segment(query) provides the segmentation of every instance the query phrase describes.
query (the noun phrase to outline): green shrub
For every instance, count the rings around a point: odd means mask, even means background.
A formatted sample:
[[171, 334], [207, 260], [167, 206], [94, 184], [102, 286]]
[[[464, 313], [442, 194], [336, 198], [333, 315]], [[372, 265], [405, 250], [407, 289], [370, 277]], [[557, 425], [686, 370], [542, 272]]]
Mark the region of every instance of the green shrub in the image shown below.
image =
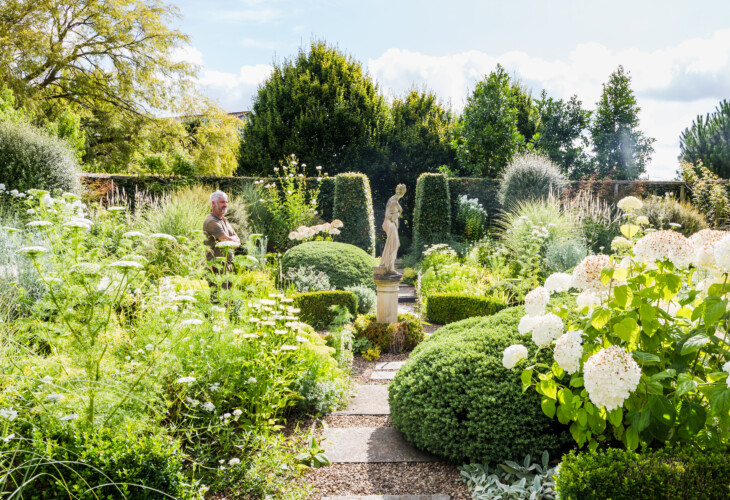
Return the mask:
[[593, 453], [586, 451], [577, 453], [573, 451], [564, 456], [556, 480], [556, 488], [560, 497], [565, 500], [601, 499], [610, 498], [614, 500], [642, 498], [647, 499], [715, 499], [722, 500], [730, 498], [730, 458], [727, 453], [703, 451], [691, 448], [648, 450], [640, 454], [623, 449], [607, 449]]
[[416, 189], [413, 225], [413, 251], [419, 256], [426, 247], [433, 243], [440, 243], [446, 241], [449, 237], [451, 229], [451, 204], [447, 179], [443, 174], [425, 173], [419, 176]]
[[321, 177], [319, 181], [315, 178], [307, 179], [308, 183], [319, 182], [320, 191], [317, 198], [318, 214], [326, 221], [330, 221], [334, 219], [333, 214], [336, 177]]
[[360, 315], [354, 322], [355, 338], [367, 338], [374, 346], [382, 351], [400, 352], [413, 350], [424, 338], [424, 333], [422, 324], [416, 316], [409, 314], [398, 314], [398, 323], [392, 324], [376, 323], [376, 314]]
[[427, 302], [426, 315], [429, 320], [437, 324], [446, 324], [477, 316], [489, 316], [505, 308], [505, 304], [495, 301], [489, 297], [458, 293], [437, 293], [429, 296]]
[[551, 196], [559, 198], [562, 190], [567, 184], [567, 179], [560, 171], [559, 167], [546, 156], [535, 153], [527, 153], [516, 158], [507, 166], [501, 180], [498, 198], [503, 206], [511, 210], [513, 206], [520, 202], [546, 199]]
[[336, 175], [334, 194], [334, 204], [332, 218], [341, 220], [343, 224], [340, 235], [336, 236], [337, 241], [351, 244], [356, 246], [373, 256], [375, 255], [375, 230], [372, 197], [369, 180], [365, 174], [359, 173], [345, 173]]
[[414, 269], [410, 267], [406, 267], [403, 271], [403, 278], [402, 282], [405, 284], [413, 285], [418, 277], [418, 272]]
[[359, 285], [355, 286], [345, 287], [345, 290], [353, 293], [357, 296], [358, 310], [358, 314], [367, 314], [375, 307], [375, 303], [377, 299], [377, 295], [375, 291], [363, 285]]
[[344, 291], [322, 291], [297, 294], [293, 296], [294, 302], [294, 306], [301, 309], [299, 316], [300, 320], [310, 325], [317, 330], [323, 330], [327, 328], [337, 314], [329, 309], [331, 306], [336, 305], [346, 307], [354, 317], [357, 312], [357, 298], [352, 292]]
[[[454, 463], [476, 462], [481, 463], [520, 460], [527, 454], [538, 456], [546, 449], [552, 456], [571, 440], [566, 428], [546, 417], [540, 408], [540, 398], [534, 390], [523, 394], [519, 375], [504, 368], [502, 364], [503, 349], [515, 343], [523, 343], [534, 356], [536, 347], [530, 340], [519, 335], [516, 328], [524, 312], [523, 306], [502, 310], [493, 316], [466, 319], [443, 327], [415, 349], [406, 364], [398, 373], [389, 387], [389, 400], [393, 423], [409, 442], [419, 448], [443, 457]], [[539, 359], [544, 362], [550, 357], [541, 353]]]
[[669, 196], [651, 196], [643, 200], [643, 206], [635, 213], [648, 217], [650, 223], [650, 227], [657, 229], [672, 229], [671, 224], [679, 224], [677, 231], [688, 237], [701, 230], [707, 228], [707, 221], [705, 215], [692, 205], [686, 202], [682, 203]]
[[8, 190], [25, 191], [29, 189], [39, 189], [78, 192], [80, 188], [79, 176], [80, 172], [75, 152], [61, 139], [56, 138], [28, 124], [17, 122], [0, 122], [0, 183], [5, 185]]
[[586, 257], [587, 253], [586, 245], [580, 239], [574, 238], [569, 238], [549, 242], [546, 247], [545, 256], [545, 262], [548, 269], [554, 272], [565, 272], [571, 269], [577, 265]]
[[364, 251], [352, 245], [344, 243], [320, 241], [302, 243], [287, 251], [282, 258], [282, 269], [285, 274], [291, 269], [295, 269], [304, 266], [311, 266], [317, 271], [326, 273], [332, 286], [341, 290], [348, 286], [353, 286], [363, 284], [375, 290], [373, 274], [374, 259]]

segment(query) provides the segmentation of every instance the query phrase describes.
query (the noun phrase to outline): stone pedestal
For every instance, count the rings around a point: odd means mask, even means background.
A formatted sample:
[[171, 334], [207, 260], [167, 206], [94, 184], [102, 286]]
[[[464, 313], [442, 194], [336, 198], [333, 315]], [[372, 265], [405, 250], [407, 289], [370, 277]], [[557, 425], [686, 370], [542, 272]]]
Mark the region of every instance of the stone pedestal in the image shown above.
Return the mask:
[[398, 294], [400, 282], [402, 281], [402, 275], [396, 273], [390, 274], [386, 274], [384, 268], [380, 266], [374, 266], [374, 278], [377, 288], [376, 321], [379, 323], [387, 323], [389, 324], [398, 322]]

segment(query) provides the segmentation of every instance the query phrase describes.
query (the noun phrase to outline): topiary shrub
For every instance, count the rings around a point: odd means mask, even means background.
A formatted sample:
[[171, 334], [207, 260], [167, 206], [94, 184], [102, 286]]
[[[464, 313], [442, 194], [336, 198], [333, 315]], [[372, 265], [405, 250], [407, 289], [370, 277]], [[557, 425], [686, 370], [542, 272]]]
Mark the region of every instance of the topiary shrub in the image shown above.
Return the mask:
[[323, 330], [328, 327], [336, 315], [329, 307], [336, 305], [347, 308], [353, 316], [357, 313], [357, 301], [356, 297], [352, 292], [342, 291], [321, 291], [319, 292], [313, 292], [297, 294], [293, 295], [294, 302], [294, 306], [300, 309], [299, 318], [301, 321], [310, 325], [317, 330]]
[[376, 323], [376, 314], [359, 315], [354, 323], [355, 337], [366, 338], [377, 348], [381, 351], [388, 351], [398, 353], [413, 350], [425, 337], [422, 324], [416, 316], [409, 314], [398, 314], [398, 323], [392, 324]]
[[501, 179], [498, 195], [499, 202], [508, 209], [520, 202], [542, 199], [546, 199], [551, 195], [559, 197], [563, 188], [567, 185], [567, 180], [557, 165], [546, 156], [535, 153], [527, 153], [515, 158], [506, 168]]
[[451, 205], [447, 178], [443, 174], [425, 173], [420, 175], [417, 182], [413, 223], [413, 251], [419, 256], [426, 247], [433, 243], [440, 243], [448, 240], [451, 229]]
[[336, 175], [334, 194], [333, 220], [338, 219], [344, 223], [340, 235], [336, 236], [337, 241], [352, 244], [362, 249], [371, 255], [375, 256], [375, 230], [372, 197], [369, 180], [365, 174], [359, 173], [344, 173]]
[[281, 260], [282, 270], [285, 275], [292, 269], [296, 269], [303, 266], [311, 266], [314, 270], [326, 273], [332, 286], [341, 290], [348, 286], [353, 286], [362, 284], [375, 290], [373, 275], [374, 258], [361, 249], [349, 244], [343, 243], [323, 241], [315, 241], [301, 244], [292, 248], [285, 253]]
[[0, 184], [4, 184], [8, 190], [15, 189], [19, 191], [25, 191], [29, 189], [39, 189], [78, 192], [80, 188], [80, 171], [75, 153], [63, 140], [53, 137], [31, 125], [20, 122], [0, 121]]
[[[519, 335], [516, 328], [524, 312], [524, 307], [514, 307], [485, 318], [471, 318], [445, 326], [416, 348], [389, 387], [389, 402], [394, 426], [416, 447], [443, 457], [453, 463], [521, 461], [527, 453], [538, 457], [545, 449], [552, 455], [558, 454], [571, 439], [566, 427], [545, 416], [540, 407], [540, 397], [534, 390], [523, 393], [519, 374], [504, 368], [502, 364], [503, 349], [515, 343], [523, 343], [534, 357], [536, 347], [530, 340]], [[543, 352], [537, 359], [545, 363], [550, 357]]]
[[[707, 223], [706, 216], [691, 204], [685, 202], [683, 203], [669, 196], [662, 197], [653, 195], [643, 200], [643, 206], [635, 213], [648, 217], [651, 228], [660, 229], [674, 229], [688, 237], [701, 230], [707, 228]], [[671, 224], [679, 224], [679, 227], [671, 226]]]
[[639, 453], [621, 449], [609, 449], [592, 452], [586, 451], [577, 453], [572, 451], [564, 456], [556, 478], [556, 489], [560, 498], [566, 500], [599, 499], [611, 498], [615, 500], [643, 498], [660, 499], [713, 499], [722, 500], [730, 498], [730, 458], [727, 453], [689, 448], [649, 450]]
[[359, 285], [355, 286], [345, 287], [345, 290], [353, 293], [357, 296], [358, 312], [360, 314], [368, 314], [375, 306], [377, 295], [375, 291], [363, 285]]
[[426, 315], [429, 321], [438, 324], [446, 324], [472, 317], [483, 316], [489, 316], [505, 308], [506, 304], [498, 302], [491, 298], [487, 297], [461, 293], [437, 293], [429, 296], [427, 302]]

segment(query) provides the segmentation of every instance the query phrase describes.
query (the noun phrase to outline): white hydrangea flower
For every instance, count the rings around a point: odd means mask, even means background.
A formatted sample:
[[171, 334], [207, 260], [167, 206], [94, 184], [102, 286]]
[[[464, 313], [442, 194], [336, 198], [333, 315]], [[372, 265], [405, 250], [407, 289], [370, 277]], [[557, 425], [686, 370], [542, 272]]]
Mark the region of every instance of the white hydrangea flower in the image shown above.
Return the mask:
[[568, 291], [572, 285], [572, 275], [567, 273], [553, 273], [546, 279], [544, 287], [551, 293], [555, 292], [559, 293]]
[[603, 284], [600, 279], [603, 269], [611, 267], [610, 258], [606, 255], [589, 255], [573, 270], [573, 287], [583, 291], [586, 290], [607, 290], [609, 286]]
[[528, 358], [528, 351], [526, 347], [520, 344], [516, 344], [508, 347], [504, 350], [502, 364], [507, 369], [511, 369], [515, 367], [520, 360]]
[[721, 273], [726, 273], [730, 272], [730, 233], [722, 238], [719, 242], [716, 243], [714, 253], [715, 261], [715, 265]]
[[623, 403], [638, 386], [641, 376], [641, 370], [639, 366], [629, 353], [622, 347], [613, 345], [598, 352], [590, 357], [584, 364], [584, 385], [591, 401], [598, 407], [604, 406], [609, 411], [623, 406]]
[[600, 297], [597, 293], [591, 290], [587, 290], [582, 292], [576, 297], [576, 301], [577, 305], [580, 309], [587, 307], [591, 307], [595, 306], [600, 305], [601, 302]]
[[643, 205], [642, 201], [637, 198], [632, 196], [628, 196], [620, 200], [617, 204], [618, 208], [626, 212], [632, 212], [641, 208]]
[[534, 316], [526, 315], [521, 318], [518, 327], [518, 331], [521, 335], [525, 335], [531, 332], [535, 325], [539, 320], [541, 316]]
[[532, 332], [532, 340], [538, 347], [542, 348], [547, 346], [554, 340], [561, 336], [564, 330], [564, 325], [562, 319], [554, 314], [550, 313], [541, 316], [534, 326]]
[[569, 331], [557, 339], [554, 351], [554, 358], [557, 363], [566, 373], [571, 374], [577, 372], [580, 366], [580, 361], [583, 353], [582, 342], [582, 330]]
[[662, 230], [652, 232], [641, 238], [636, 243], [634, 249], [635, 256], [639, 261], [651, 264], [661, 260], [668, 260], [678, 267], [686, 267], [691, 263], [695, 254], [695, 249], [687, 238], [675, 231]]
[[528, 315], [534, 316], [538, 316], [543, 314], [549, 301], [550, 295], [548, 291], [545, 287], [539, 286], [527, 294], [525, 298], [525, 310]]

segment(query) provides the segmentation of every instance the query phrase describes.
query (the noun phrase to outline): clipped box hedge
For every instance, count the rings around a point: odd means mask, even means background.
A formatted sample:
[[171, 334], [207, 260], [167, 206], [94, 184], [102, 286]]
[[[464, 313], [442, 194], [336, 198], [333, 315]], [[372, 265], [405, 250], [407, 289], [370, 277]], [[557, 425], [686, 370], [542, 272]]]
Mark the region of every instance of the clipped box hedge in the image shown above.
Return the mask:
[[425, 247], [433, 243], [440, 243], [446, 241], [449, 237], [451, 229], [451, 205], [449, 193], [449, 184], [447, 179], [443, 174], [425, 173], [419, 176], [416, 189], [413, 225], [413, 251], [419, 255], [424, 251]]
[[564, 500], [609, 499], [615, 500], [652, 499], [669, 499], [724, 500], [730, 497], [730, 458], [727, 452], [700, 450], [686, 447], [671, 449], [650, 450], [640, 453], [633, 452], [623, 449], [606, 449], [592, 453], [588, 451], [577, 453], [573, 451], [563, 457], [562, 463], [556, 477], [556, 489], [560, 498]]
[[499, 302], [487, 297], [458, 293], [437, 293], [429, 296], [427, 301], [426, 314], [427, 318], [432, 322], [438, 324], [446, 324], [473, 317], [493, 315], [506, 307], [506, 304]]
[[352, 244], [362, 249], [370, 255], [375, 256], [375, 229], [372, 196], [368, 177], [364, 174], [351, 172], [336, 175], [334, 190], [334, 202], [332, 218], [341, 220], [344, 224], [340, 234], [335, 239], [340, 242]]
[[335, 317], [335, 313], [329, 309], [331, 306], [336, 305], [347, 308], [353, 316], [357, 314], [357, 300], [354, 293], [346, 291], [322, 291], [296, 294], [292, 297], [294, 300], [294, 306], [300, 309], [299, 320], [310, 325], [317, 330], [323, 330], [327, 328]]
[[376, 260], [361, 249], [353, 245], [339, 242], [321, 241], [312, 241], [297, 245], [287, 251], [283, 256], [281, 262], [282, 270], [285, 275], [291, 270], [304, 266], [311, 266], [317, 271], [326, 273], [332, 286], [339, 290], [352, 286], [363, 285], [375, 290], [375, 283], [373, 277], [373, 270]]

